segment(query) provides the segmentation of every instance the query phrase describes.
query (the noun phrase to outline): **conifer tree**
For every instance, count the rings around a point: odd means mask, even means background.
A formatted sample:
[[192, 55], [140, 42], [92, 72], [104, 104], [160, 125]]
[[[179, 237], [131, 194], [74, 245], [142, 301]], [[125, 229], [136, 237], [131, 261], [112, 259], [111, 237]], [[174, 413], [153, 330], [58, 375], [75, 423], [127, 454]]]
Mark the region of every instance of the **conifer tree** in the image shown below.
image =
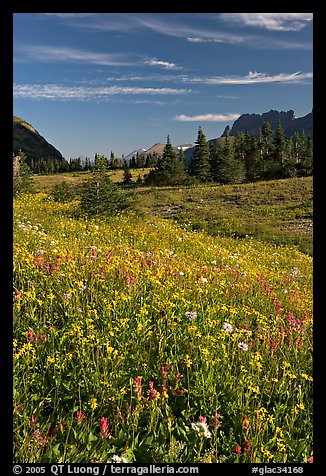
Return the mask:
[[278, 164], [283, 165], [287, 157], [287, 148], [288, 150], [287, 138], [284, 132], [283, 126], [280, 122], [277, 127], [273, 143], [274, 145], [274, 149], [273, 153], [274, 159]]
[[195, 144], [195, 150], [193, 155], [193, 159], [191, 165], [191, 174], [197, 178], [201, 181], [205, 182], [212, 179], [209, 148], [206, 139], [205, 135], [200, 126]]
[[127, 163], [126, 162], [124, 169], [123, 180], [123, 184], [128, 185], [130, 185], [132, 182], [132, 175], [130, 171], [130, 169]]
[[229, 136], [226, 135], [223, 149], [218, 151], [216, 163], [216, 177], [217, 181], [224, 184], [229, 183], [240, 183], [245, 180], [246, 172], [244, 162], [236, 158], [234, 154], [234, 148], [232, 144]]
[[120, 211], [123, 210], [129, 206], [128, 200], [121, 190], [111, 180], [108, 173], [104, 170], [97, 169], [92, 175], [91, 178], [84, 182], [81, 188], [81, 198], [80, 207], [83, 213], [87, 215], [95, 215], [99, 214], [108, 215], [114, 215]]
[[20, 150], [16, 160], [16, 168], [14, 169], [13, 184], [13, 191], [14, 195], [23, 192], [29, 192], [33, 191], [32, 173], [27, 163], [27, 157], [25, 153]]
[[246, 133], [245, 138], [246, 149], [244, 162], [246, 171], [246, 181], [250, 182], [259, 180], [261, 176], [261, 162], [260, 155], [259, 146], [258, 142], [253, 135], [251, 137]]
[[154, 185], [174, 185], [178, 184], [183, 183], [186, 177], [186, 173], [184, 165], [178, 158], [174, 150], [170, 140], [169, 136], [167, 136], [167, 142], [165, 146], [163, 151], [163, 155], [158, 161], [157, 166], [153, 170], [149, 172], [146, 179], [146, 183]]

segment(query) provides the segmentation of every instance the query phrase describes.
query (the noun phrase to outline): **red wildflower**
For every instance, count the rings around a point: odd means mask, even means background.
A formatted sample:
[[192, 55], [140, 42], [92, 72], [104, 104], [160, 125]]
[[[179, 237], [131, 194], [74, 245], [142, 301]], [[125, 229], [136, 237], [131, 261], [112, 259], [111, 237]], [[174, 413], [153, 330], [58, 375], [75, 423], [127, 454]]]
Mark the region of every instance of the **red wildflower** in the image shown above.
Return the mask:
[[158, 398], [159, 394], [158, 394], [157, 390], [153, 389], [151, 389], [149, 393], [150, 397], [152, 400], [156, 400]]
[[246, 452], [250, 452], [251, 450], [250, 441], [247, 439], [245, 439], [244, 442], [244, 451]]
[[103, 440], [109, 437], [110, 436], [110, 432], [108, 428], [109, 426], [109, 424], [106, 417], [101, 417], [100, 419], [99, 417], [100, 434]]
[[32, 425], [36, 425], [37, 421], [38, 421], [38, 419], [36, 416], [35, 418], [33, 414], [30, 421], [31, 426]]
[[81, 411], [77, 411], [76, 414], [77, 422], [80, 423], [84, 420], [85, 416]]

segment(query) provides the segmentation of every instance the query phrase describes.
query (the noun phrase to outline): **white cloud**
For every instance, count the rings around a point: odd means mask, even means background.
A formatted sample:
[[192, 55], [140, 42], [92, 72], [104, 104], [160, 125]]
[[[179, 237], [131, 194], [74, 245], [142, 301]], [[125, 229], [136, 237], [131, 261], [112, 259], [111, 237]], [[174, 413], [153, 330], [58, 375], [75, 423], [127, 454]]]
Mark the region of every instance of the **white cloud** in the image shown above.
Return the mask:
[[237, 43], [243, 43], [244, 39], [239, 37], [229, 37], [228, 39], [222, 35], [221, 36], [221, 37], [217, 36], [213, 36], [209, 37], [210, 36], [192, 37], [193, 36], [187, 37], [187, 41], [194, 43], [228, 43], [232, 44]]
[[256, 27], [269, 30], [284, 31], [297, 31], [302, 30], [313, 18], [313, 13], [220, 13], [219, 18], [226, 22], [243, 25], [249, 27]]
[[151, 66], [160, 66], [164, 68], [164, 69], [175, 70], [179, 70], [183, 68], [176, 65], [176, 64], [161, 60], [157, 60], [156, 58], [153, 58], [146, 61], [145, 60], [145, 64], [147, 64]]
[[228, 113], [226, 114], [205, 114], [195, 115], [191, 116], [182, 114], [180, 115], [175, 116], [175, 120], [183, 122], [196, 122], [200, 121], [215, 122], [224, 122], [236, 120], [240, 115], [241, 114], [233, 113]]
[[310, 79], [313, 77], [313, 73], [304, 73], [298, 72], [287, 74], [289, 73], [281, 73], [274, 75], [269, 75], [265, 73], [255, 72], [250, 72], [244, 76], [226, 76], [206, 77], [184, 78], [183, 79], [184, 82], [192, 82], [196, 83], [217, 85], [220, 84], [248, 84], [271, 83], [300, 83]]
[[33, 84], [26, 85], [14, 85], [14, 97], [19, 98], [31, 99], [60, 100], [66, 101], [69, 100], [108, 100], [110, 97], [118, 95], [147, 95], [154, 96], [186, 94], [191, 91], [186, 89], [164, 88], [136, 87], [118, 87], [118, 86], [90, 88], [91, 87], [69, 87], [50, 84], [43, 85]]
[[30, 60], [49, 63], [56, 62], [72, 62], [105, 65], [134, 65], [136, 61], [131, 61], [127, 54], [121, 53], [103, 53], [77, 49], [66, 47], [39, 46], [35, 45], [21, 45], [16, 48], [17, 54], [23, 54], [23, 57], [18, 56], [18, 60]]

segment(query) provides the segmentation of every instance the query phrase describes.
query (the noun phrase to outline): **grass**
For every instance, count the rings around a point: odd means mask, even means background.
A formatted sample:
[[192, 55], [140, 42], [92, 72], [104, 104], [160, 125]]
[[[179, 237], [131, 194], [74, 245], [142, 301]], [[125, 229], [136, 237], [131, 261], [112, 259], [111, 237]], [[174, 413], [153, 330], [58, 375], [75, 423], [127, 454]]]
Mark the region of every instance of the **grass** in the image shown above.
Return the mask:
[[[69, 172], [65, 173], [44, 175], [40, 174], [34, 174], [32, 178], [36, 190], [46, 192], [50, 189], [55, 185], [63, 181], [65, 181], [69, 184], [77, 187], [86, 180], [90, 177], [91, 172], [87, 171], [82, 171], [80, 172]], [[110, 175], [113, 182], [116, 183], [122, 182], [123, 178], [123, 170], [118, 170], [112, 171]], [[139, 174], [142, 179], [144, 176], [150, 169], [145, 168], [143, 169], [135, 169], [131, 170], [133, 180], [136, 181]]]
[[[312, 177], [304, 177], [281, 180], [234, 185], [200, 185], [184, 187], [141, 187], [135, 189], [138, 210], [145, 214], [174, 219], [181, 224], [187, 224], [192, 229], [204, 230], [210, 234], [216, 236], [220, 234], [242, 238], [247, 235], [269, 242], [287, 245], [296, 245], [301, 251], [313, 255], [313, 229], [312, 225], [313, 209], [313, 190]], [[32, 177], [38, 191], [49, 191], [54, 184], [66, 179], [67, 183], [78, 185], [89, 177], [89, 173], [71, 174], [64, 174]], [[112, 175], [112, 180], [117, 183], [122, 181], [123, 171], [115, 171]], [[140, 174], [148, 173], [148, 169], [132, 171], [134, 179]]]
[[[238, 238], [210, 235], [153, 215], [122, 214], [107, 220], [76, 218], [75, 210], [79, 203], [56, 204], [45, 192], [18, 197], [14, 203], [14, 461], [29, 463], [99, 462], [216, 463], [304, 463], [312, 458], [312, 258], [291, 246], [282, 247], [250, 237]], [[221, 188], [208, 186], [181, 190], [141, 190], [142, 201], [153, 207], [153, 193], [175, 206], [184, 206], [186, 196], [205, 207], [205, 197], [211, 197], [209, 208], [224, 192], [225, 208], [250, 210], [249, 188]], [[259, 207], [259, 199], [252, 193], [255, 208]], [[230, 200], [231, 192], [241, 196]]]
[[246, 184], [234, 185], [205, 185], [175, 188], [157, 188], [139, 189], [140, 203], [141, 209], [156, 215], [173, 218], [180, 223], [188, 223], [194, 229], [202, 229], [213, 235], [223, 234], [242, 238], [247, 235], [279, 244], [297, 245], [304, 252], [312, 255], [312, 218], [313, 214], [312, 193], [312, 177], [305, 177]]

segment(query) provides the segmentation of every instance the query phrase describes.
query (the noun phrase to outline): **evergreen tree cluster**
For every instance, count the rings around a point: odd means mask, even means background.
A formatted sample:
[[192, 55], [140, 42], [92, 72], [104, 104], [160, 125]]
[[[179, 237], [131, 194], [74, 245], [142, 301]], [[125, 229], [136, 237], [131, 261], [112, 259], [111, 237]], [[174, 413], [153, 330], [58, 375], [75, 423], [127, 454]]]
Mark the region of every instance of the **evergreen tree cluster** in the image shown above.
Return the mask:
[[213, 141], [208, 142], [200, 126], [195, 144], [192, 160], [188, 166], [185, 161], [183, 151], [177, 156], [168, 138], [163, 154], [152, 171], [147, 176], [145, 182], [150, 185], [175, 185], [184, 183], [213, 181], [222, 184], [237, 183], [305, 176], [312, 176], [313, 164], [313, 145], [311, 137], [305, 135], [303, 130], [301, 134], [297, 133], [287, 139], [281, 123], [274, 132], [267, 122], [262, 127], [257, 139], [252, 135], [242, 132], [231, 138], [227, 129], [223, 135], [223, 145]]

